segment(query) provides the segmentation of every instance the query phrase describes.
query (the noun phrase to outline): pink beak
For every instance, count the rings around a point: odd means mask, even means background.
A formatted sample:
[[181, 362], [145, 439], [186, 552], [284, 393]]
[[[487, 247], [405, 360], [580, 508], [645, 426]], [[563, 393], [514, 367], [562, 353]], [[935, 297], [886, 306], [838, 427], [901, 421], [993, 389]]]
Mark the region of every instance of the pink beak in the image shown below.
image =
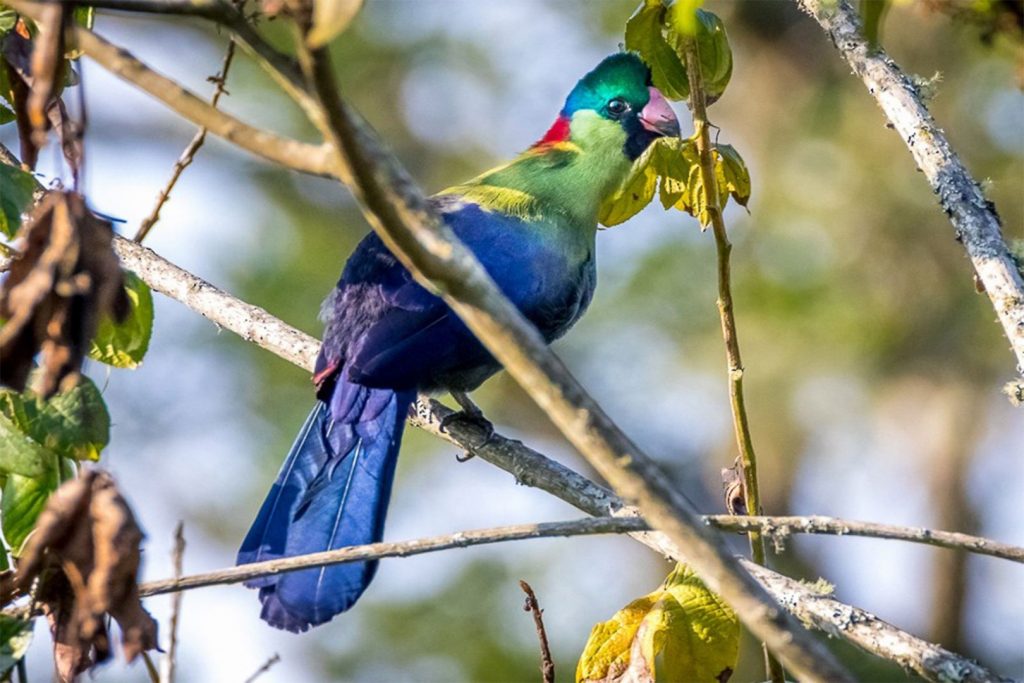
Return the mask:
[[670, 105], [658, 89], [649, 86], [650, 100], [640, 113], [639, 119], [643, 128], [662, 136], [680, 136], [680, 128], [678, 120]]

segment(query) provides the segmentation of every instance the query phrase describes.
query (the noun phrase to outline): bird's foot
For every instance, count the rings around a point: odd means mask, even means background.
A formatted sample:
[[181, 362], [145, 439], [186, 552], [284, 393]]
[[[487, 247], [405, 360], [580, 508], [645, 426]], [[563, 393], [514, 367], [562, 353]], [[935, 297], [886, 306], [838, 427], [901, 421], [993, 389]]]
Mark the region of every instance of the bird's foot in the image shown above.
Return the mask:
[[439, 427], [442, 432], [447, 432], [450, 425], [457, 422], [474, 427], [483, 434], [482, 439], [477, 443], [470, 446], [463, 455], [455, 456], [459, 462], [464, 462], [475, 456], [474, 450], [484, 447], [490, 442], [494, 435], [494, 426], [484, 415], [483, 413], [467, 395], [461, 392], [450, 392], [462, 408], [461, 411], [450, 413], [440, 420]]

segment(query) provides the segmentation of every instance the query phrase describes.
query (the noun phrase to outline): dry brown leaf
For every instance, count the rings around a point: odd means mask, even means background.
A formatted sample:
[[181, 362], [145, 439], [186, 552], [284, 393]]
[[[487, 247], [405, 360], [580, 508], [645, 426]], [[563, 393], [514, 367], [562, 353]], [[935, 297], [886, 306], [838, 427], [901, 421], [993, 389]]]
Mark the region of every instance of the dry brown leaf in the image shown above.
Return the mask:
[[37, 578], [43, 580], [35, 595], [50, 623], [57, 671], [62, 681], [70, 681], [89, 668], [110, 658], [112, 649], [106, 623], [108, 614], [117, 622], [123, 634], [122, 647], [127, 660], [132, 661], [143, 651], [157, 647], [157, 624], [141, 605], [137, 584], [142, 534], [129, 507], [108, 473], [89, 469], [79, 478], [65, 483], [52, 495], [24, 549], [17, 571], [17, 581], [21, 590], [27, 590]]
[[726, 510], [733, 515], [747, 515], [746, 500], [746, 490], [741, 463], [738, 456], [732, 468], [722, 468], [721, 473]]
[[20, 391], [24, 388], [36, 354], [42, 352], [42, 371], [36, 391], [44, 397], [74, 385], [101, 315], [107, 313], [122, 321], [130, 309], [118, 260], [112, 249], [113, 232], [110, 224], [89, 212], [80, 194], [55, 190], [47, 195], [18, 232], [25, 245], [20, 256], [12, 263], [9, 276], [0, 288], [0, 313], [7, 321], [0, 330], [0, 382]]
[[[40, 31], [34, 39], [26, 30], [16, 30], [6, 35], [0, 54], [0, 69], [6, 68], [10, 91], [4, 95], [14, 107], [21, 148], [21, 160], [30, 168], [35, 168], [40, 148], [44, 145], [51, 129], [55, 131], [73, 178], [78, 178], [82, 155], [82, 125], [70, 117], [61, 97], [67, 76], [74, 77], [69, 61], [65, 57], [62, 26], [67, 19], [70, 10], [65, 4], [57, 3], [44, 6], [42, 10], [47, 15], [36, 24]], [[24, 29], [23, 21], [19, 20], [18, 29]]]

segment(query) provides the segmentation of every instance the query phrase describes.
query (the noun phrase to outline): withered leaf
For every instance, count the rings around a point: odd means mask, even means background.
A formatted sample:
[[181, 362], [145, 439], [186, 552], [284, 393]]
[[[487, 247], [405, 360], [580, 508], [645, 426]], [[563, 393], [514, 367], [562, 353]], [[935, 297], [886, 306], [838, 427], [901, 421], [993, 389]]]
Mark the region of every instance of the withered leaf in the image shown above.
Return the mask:
[[89, 469], [79, 478], [65, 483], [52, 495], [24, 549], [15, 580], [23, 592], [37, 579], [41, 580], [36, 597], [49, 621], [54, 641], [57, 672], [62, 681], [70, 681], [89, 668], [110, 658], [112, 648], [106, 622], [107, 615], [116, 620], [123, 634], [122, 648], [128, 661], [133, 661], [140, 652], [157, 647], [157, 624], [142, 606], [138, 593], [137, 577], [140, 561], [140, 544], [143, 537], [132, 512], [108, 473]]
[[82, 363], [102, 314], [109, 313], [117, 320], [123, 320], [130, 309], [118, 260], [111, 247], [113, 232], [110, 224], [89, 212], [81, 195], [72, 192], [54, 191], [46, 195], [18, 233], [26, 245], [21, 254], [12, 264], [9, 275], [0, 288], [0, 316], [8, 320], [0, 330], [0, 382], [20, 391], [24, 388], [36, 354], [42, 352], [42, 369], [35, 391], [45, 397], [76, 385]]
[[[35, 24], [40, 32], [34, 38], [27, 30], [15, 30], [5, 36], [0, 46], [0, 83], [5, 86], [0, 94], [11, 103], [16, 120], [20, 142], [21, 158], [29, 168], [35, 168], [40, 148], [45, 144], [48, 132], [52, 129], [56, 132], [73, 177], [77, 180], [81, 162], [81, 125], [69, 117], [61, 96], [64, 86], [75, 83], [77, 77], [64, 53], [62, 24], [68, 8], [62, 3], [55, 3], [41, 9], [47, 15]], [[24, 24], [19, 20], [18, 27], [24, 29]]]
[[746, 500], [746, 487], [740, 460], [737, 456], [733, 467], [721, 469], [721, 474], [725, 506], [730, 515], [747, 515]]

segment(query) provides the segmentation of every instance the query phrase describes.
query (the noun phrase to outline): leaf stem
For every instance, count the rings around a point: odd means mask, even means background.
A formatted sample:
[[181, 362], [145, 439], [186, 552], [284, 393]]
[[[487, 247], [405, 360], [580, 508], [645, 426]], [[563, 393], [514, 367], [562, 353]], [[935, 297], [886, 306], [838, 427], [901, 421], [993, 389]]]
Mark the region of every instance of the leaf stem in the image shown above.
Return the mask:
[[[728, 370], [730, 403], [744, 484], [744, 495], [747, 514], [759, 515], [761, 510], [756, 461], [743, 392], [743, 367], [733, 306], [731, 287], [731, 245], [727, 234], [715, 171], [698, 43], [694, 37], [684, 41], [686, 67], [690, 88], [689, 102], [694, 126], [694, 137], [699, 155], [701, 178], [707, 201], [707, 213], [710, 218], [717, 251], [718, 307], [725, 346]], [[752, 558], [758, 564], [766, 567], [766, 549], [763, 535], [752, 530], [749, 534]], [[763, 644], [767, 672], [773, 683], [784, 683], [784, 673], [781, 666], [768, 650], [767, 644]]]

